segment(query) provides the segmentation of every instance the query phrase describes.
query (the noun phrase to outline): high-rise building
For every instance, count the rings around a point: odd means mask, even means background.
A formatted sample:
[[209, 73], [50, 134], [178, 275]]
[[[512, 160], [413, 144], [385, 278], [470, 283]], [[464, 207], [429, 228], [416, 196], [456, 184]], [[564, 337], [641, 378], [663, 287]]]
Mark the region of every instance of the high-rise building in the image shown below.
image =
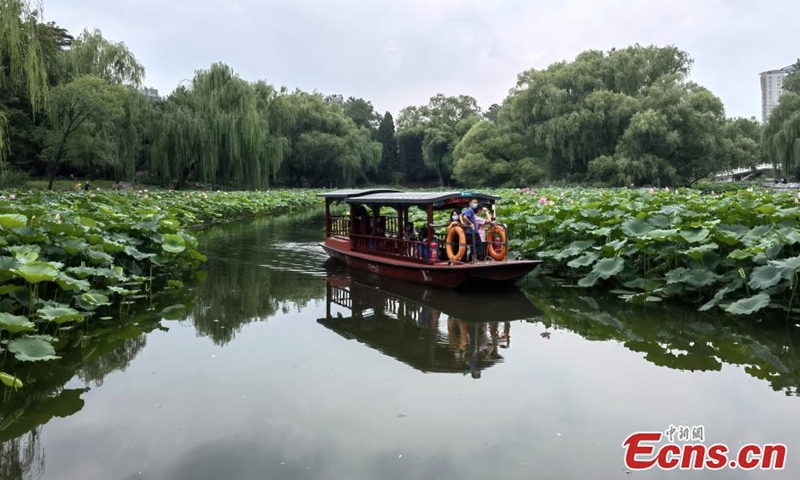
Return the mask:
[[159, 94], [157, 89], [144, 87], [146, 88], [141, 88], [141, 92], [152, 100], [158, 100], [160, 99]]
[[760, 73], [762, 101], [762, 122], [766, 122], [771, 111], [777, 106], [779, 98], [783, 92], [783, 84], [785, 77], [796, 69], [795, 64], [778, 70], [772, 70]]

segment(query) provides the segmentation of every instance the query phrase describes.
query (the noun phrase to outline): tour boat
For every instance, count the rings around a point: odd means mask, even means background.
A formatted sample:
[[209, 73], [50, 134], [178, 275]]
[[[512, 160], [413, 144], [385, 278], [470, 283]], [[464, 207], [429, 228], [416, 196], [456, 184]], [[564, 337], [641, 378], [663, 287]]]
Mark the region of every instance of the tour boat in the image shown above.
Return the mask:
[[[508, 258], [508, 227], [495, 220], [497, 196], [466, 191], [438, 192], [404, 192], [390, 189], [356, 190], [336, 190], [320, 194], [325, 199], [326, 239], [321, 245], [328, 255], [343, 262], [350, 267], [377, 275], [438, 287], [453, 288], [469, 285], [494, 286], [516, 282], [532, 271], [542, 261], [513, 259]], [[486, 225], [488, 253], [482, 260], [468, 254], [476, 249], [476, 245], [471, 245], [464, 233], [467, 227], [464, 216], [457, 222], [434, 223], [434, 212], [448, 210], [464, 211], [475, 199], [493, 215]], [[418, 226], [424, 237], [417, 240], [405, 238], [404, 228], [409, 220], [410, 208], [417, 208], [427, 216], [424, 225], [414, 225], [414, 232]], [[349, 214], [333, 215], [331, 206], [344, 203], [350, 207]], [[381, 209], [389, 211], [387, 215], [382, 214]]]

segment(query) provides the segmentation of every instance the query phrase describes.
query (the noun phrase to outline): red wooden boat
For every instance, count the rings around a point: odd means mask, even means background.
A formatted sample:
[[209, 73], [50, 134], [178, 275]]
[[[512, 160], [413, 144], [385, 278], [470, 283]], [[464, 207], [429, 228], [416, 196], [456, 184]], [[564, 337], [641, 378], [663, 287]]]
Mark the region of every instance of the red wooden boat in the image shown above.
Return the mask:
[[[325, 200], [326, 226], [326, 241], [320, 244], [328, 254], [354, 268], [374, 274], [437, 287], [454, 288], [465, 285], [493, 286], [515, 282], [533, 270], [542, 261], [536, 260], [513, 260], [507, 258], [507, 233], [498, 249], [506, 253], [497, 259], [487, 256], [484, 260], [473, 258], [467, 262], [462, 255], [448, 255], [443, 248], [447, 233], [452, 226], [449, 222], [434, 225], [434, 212], [457, 209], [460, 213], [475, 199], [495, 212], [495, 203], [501, 197], [471, 192], [402, 192], [395, 190], [384, 189], [380, 190], [341, 190], [320, 194]], [[426, 237], [417, 240], [404, 239], [403, 226], [408, 223], [410, 208], [418, 208], [428, 217], [422, 230]], [[343, 202], [351, 207], [348, 215], [332, 215], [331, 205]], [[458, 241], [450, 243], [452, 253], [475, 247]], [[509, 231], [505, 225], [492, 221], [491, 225]], [[392, 211], [387, 215], [380, 214], [383, 208]], [[366, 210], [366, 206], [372, 211], [370, 215]]]

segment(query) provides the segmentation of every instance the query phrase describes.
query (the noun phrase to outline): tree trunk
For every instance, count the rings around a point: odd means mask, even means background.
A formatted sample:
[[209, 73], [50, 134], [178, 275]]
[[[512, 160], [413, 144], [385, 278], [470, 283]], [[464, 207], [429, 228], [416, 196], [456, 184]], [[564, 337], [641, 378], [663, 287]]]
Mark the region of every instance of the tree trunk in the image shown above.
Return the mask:
[[185, 167], [181, 173], [181, 175], [177, 181], [174, 187], [175, 190], [180, 190], [184, 189], [187, 183], [187, 178], [194, 172], [196, 161], [193, 161], [192, 163]]
[[48, 186], [48, 190], [52, 191], [53, 189], [55, 177], [56, 177], [58, 169], [58, 165], [56, 164], [51, 170]]
[[55, 178], [60, 167], [60, 160], [63, 154], [64, 149], [66, 140], [68, 134], [63, 135], [58, 149], [53, 161], [53, 165], [49, 181], [48, 190], [53, 190], [53, 186]]

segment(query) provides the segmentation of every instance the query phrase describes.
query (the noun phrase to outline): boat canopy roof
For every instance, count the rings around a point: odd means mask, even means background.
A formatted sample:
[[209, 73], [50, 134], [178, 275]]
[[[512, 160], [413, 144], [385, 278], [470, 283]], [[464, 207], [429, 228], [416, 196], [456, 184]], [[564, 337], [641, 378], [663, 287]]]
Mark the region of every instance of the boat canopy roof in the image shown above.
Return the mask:
[[464, 191], [436, 192], [410, 192], [388, 191], [389, 192], [373, 193], [364, 195], [352, 196], [345, 199], [345, 203], [357, 204], [390, 205], [408, 205], [423, 206], [432, 205], [435, 207], [442, 207], [465, 204], [474, 199], [487, 202], [493, 202], [500, 199], [501, 197], [493, 195]]
[[317, 197], [323, 197], [330, 200], [343, 200], [352, 197], [356, 197], [370, 194], [374, 194], [388, 192], [398, 192], [398, 190], [390, 189], [342, 189], [318, 194]]

